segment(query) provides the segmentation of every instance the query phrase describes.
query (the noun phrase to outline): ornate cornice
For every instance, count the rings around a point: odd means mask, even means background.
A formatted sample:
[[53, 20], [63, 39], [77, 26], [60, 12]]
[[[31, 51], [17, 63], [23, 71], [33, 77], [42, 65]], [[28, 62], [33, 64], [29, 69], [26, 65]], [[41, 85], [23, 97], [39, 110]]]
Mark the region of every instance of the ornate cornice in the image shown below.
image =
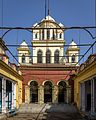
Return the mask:
[[33, 39], [32, 44], [47, 44], [45, 43], [50, 44], [58, 44], [62, 43], [65, 44], [65, 41], [63, 40], [34, 40]]

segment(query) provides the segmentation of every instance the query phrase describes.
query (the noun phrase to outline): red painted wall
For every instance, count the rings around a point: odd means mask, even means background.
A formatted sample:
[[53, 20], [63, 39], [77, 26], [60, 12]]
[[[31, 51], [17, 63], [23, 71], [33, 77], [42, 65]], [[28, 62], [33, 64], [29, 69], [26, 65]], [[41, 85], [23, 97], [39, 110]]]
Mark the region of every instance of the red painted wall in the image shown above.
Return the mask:
[[23, 92], [22, 99], [23, 97], [23, 102], [25, 102], [25, 85], [29, 85], [27, 84], [32, 80], [39, 82], [38, 83], [38, 85], [42, 85], [44, 81], [48, 80], [52, 81], [53, 85], [57, 85], [59, 81], [64, 80], [65, 81], [69, 79], [70, 78], [70, 74], [72, 74], [74, 71], [70, 73], [70, 71], [71, 70], [63, 70], [65, 71], [55, 68], [51, 70], [49, 69], [45, 70], [39, 69], [34, 69], [34, 70], [30, 68], [29, 67], [29, 70], [27, 66], [23, 68], [23, 67], [22, 65], [21, 70], [22, 74], [24, 78], [23, 83], [23, 89], [22, 94]]

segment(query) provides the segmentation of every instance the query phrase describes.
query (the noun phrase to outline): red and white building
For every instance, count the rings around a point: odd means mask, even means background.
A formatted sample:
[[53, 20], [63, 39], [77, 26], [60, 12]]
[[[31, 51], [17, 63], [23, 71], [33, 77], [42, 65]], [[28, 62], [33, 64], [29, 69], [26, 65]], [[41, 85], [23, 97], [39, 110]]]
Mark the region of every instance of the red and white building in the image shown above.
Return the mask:
[[19, 67], [22, 74], [24, 78], [23, 85], [23, 92], [22, 90], [23, 96], [23, 102], [30, 103], [35, 103], [33, 102], [42, 103], [50, 102], [54, 103], [63, 102], [68, 103], [72, 101], [72, 99], [71, 99], [73, 94], [72, 91], [72, 82], [69, 82], [70, 75], [74, 74], [76, 69], [78, 66], [77, 62], [78, 62], [79, 49], [76, 45], [76, 43], [72, 40], [69, 47], [68, 46], [67, 51], [64, 51], [65, 40], [64, 37], [64, 26], [60, 23], [59, 25], [51, 16], [47, 16], [45, 20], [45, 18], [40, 21], [40, 22], [33, 25], [33, 30], [32, 28], [33, 33], [32, 46], [32, 59], [30, 56], [30, 50], [25, 40], [22, 43], [17, 50], [18, 50], [18, 59], [20, 64]]

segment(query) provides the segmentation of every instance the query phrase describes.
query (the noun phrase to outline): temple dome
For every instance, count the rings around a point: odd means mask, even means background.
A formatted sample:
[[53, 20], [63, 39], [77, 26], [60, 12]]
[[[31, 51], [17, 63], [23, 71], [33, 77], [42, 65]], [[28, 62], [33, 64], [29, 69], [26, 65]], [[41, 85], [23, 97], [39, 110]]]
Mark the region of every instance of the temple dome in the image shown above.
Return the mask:
[[67, 48], [77, 48], [77, 45], [74, 41], [73, 39], [72, 42], [68, 45], [71, 45]]

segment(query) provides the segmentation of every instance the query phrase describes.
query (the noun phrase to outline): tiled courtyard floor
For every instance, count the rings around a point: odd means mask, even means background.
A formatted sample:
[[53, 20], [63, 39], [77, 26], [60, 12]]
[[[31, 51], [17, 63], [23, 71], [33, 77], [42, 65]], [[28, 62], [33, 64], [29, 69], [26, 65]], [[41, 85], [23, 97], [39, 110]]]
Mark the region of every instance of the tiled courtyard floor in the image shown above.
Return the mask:
[[20, 109], [17, 115], [16, 115], [12, 117], [6, 119], [9, 120], [88, 120], [84, 118], [79, 114], [79, 113], [75, 107], [67, 104], [40, 104], [42, 105], [36, 104], [23, 104]]

